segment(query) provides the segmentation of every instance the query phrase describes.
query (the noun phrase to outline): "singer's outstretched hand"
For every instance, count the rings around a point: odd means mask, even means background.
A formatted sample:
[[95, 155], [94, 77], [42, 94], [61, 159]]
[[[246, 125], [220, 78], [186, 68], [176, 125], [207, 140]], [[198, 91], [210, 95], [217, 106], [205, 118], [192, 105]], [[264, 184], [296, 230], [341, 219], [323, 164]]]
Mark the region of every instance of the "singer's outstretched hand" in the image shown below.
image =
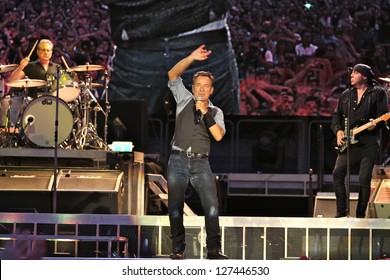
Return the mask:
[[206, 46], [204, 45], [200, 45], [196, 50], [191, 53], [191, 57], [195, 60], [202, 61], [208, 59], [208, 56], [213, 52], [210, 50], [206, 50]]
[[168, 72], [168, 76], [169, 80], [174, 80], [180, 76], [181, 76], [188, 67], [195, 61], [203, 61], [207, 59], [212, 52], [211, 50], [207, 50], [205, 45], [203, 44], [202, 44], [195, 50], [189, 55], [181, 60]]

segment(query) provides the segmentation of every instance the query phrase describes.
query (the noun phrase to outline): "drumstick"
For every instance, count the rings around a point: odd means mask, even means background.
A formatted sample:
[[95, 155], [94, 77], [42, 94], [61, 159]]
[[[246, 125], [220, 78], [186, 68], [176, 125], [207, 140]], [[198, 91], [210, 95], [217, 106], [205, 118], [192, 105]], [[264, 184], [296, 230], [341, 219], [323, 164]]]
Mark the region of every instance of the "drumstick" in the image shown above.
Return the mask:
[[32, 54], [32, 53], [34, 50], [38, 42], [38, 39], [35, 43], [28, 56], [29, 59], [30, 57]]
[[70, 69], [66, 61], [62, 55], [61, 58], [63, 62], [66, 67], [67, 70], [71, 70]]

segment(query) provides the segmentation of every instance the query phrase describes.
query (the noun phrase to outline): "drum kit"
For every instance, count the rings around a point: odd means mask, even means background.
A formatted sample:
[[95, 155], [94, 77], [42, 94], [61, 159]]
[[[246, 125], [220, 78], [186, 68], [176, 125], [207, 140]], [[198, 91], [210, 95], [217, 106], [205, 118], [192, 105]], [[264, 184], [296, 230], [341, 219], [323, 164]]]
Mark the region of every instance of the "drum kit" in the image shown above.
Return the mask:
[[[107, 121], [110, 108], [106, 93], [106, 111], [102, 108], [91, 90], [97, 87], [105, 86], [107, 91], [108, 78], [105, 84], [92, 83], [90, 72], [95, 71], [105, 70], [104, 66], [87, 64], [73, 67], [66, 70], [58, 70], [56, 75], [49, 77], [48, 81], [26, 78], [5, 83], [8, 87], [18, 89], [9, 92], [19, 92], [1, 96], [0, 114], [1, 112], [0, 148], [13, 147], [52, 148], [57, 146], [62, 149], [91, 149], [108, 150], [107, 139]], [[103, 140], [97, 133], [97, 112], [103, 112], [105, 121], [104, 134]], [[28, 90], [35, 87], [46, 87], [46, 93], [41, 95], [34, 99], [28, 96]], [[17, 64], [0, 66], [0, 81], [4, 82], [1, 75], [17, 68]]]
[[390, 83], [390, 77], [379, 77], [379, 79], [388, 83]]

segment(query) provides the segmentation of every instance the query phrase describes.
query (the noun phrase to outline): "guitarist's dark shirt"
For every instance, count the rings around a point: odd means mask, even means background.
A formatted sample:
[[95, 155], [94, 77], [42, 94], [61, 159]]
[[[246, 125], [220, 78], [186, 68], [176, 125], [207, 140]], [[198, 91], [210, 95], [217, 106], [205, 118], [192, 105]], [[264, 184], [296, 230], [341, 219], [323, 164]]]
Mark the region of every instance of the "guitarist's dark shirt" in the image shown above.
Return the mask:
[[[363, 95], [359, 104], [357, 102], [357, 90], [354, 88], [350, 88], [346, 90], [341, 94], [338, 105], [332, 115], [332, 122], [331, 129], [336, 135], [339, 130], [346, 131], [345, 124], [345, 120], [348, 116], [348, 109], [351, 99], [351, 112], [349, 120], [350, 122], [350, 129], [366, 124], [372, 119], [380, 117], [388, 112], [388, 104], [387, 95], [384, 89], [379, 86], [375, 85], [373, 86], [369, 86]], [[358, 134], [357, 138], [358, 142], [357, 146], [374, 145], [378, 142], [378, 134], [379, 128], [383, 126], [384, 122], [379, 122], [374, 130], [369, 130], [367, 129]]]

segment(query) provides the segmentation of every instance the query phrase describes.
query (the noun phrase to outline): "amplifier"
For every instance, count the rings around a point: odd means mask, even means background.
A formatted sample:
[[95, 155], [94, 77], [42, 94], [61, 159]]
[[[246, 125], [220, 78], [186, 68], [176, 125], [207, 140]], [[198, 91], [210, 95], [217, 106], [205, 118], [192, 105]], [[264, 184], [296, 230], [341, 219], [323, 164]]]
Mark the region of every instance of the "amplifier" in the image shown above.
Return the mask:
[[57, 188], [57, 196], [58, 200], [57, 205], [57, 213], [73, 213], [108, 214], [124, 214], [123, 206], [124, 185], [123, 182], [123, 172], [119, 171], [84, 171], [62, 170], [62, 175], [60, 173]]
[[[313, 216], [314, 217], [334, 218], [336, 215], [336, 198], [334, 193], [319, 192], [316, 196], [315, 201]], [[358, 198], [358, 193], [350, 193], [350, 217], [356, 217], [356, 210]]]
[[[124, 193], [123, 172], [119, 171], [103, 170], [84, 171], [78, 170], [60, 170], [57, 177], [56, 192], [56, 213], [84, 213], [107, 214], [120, 214], [124, 213], [123, 197]], [[0, 176], [0, 212], [26, 212], [52, 213], [53, 186], [54, 178], [53, 171], [47, 170], [32, 169], [28, 170], [23, 170], [1, 171]]]
[[34, 170], [30, 169], [10, 170], [5, 169], [0, 171], [0, 212], [50, 212], [51, 206], [51, 191], [53, 170]]
[[379, 189], [374, 200], [374, 202], [376, 213], [377, 218], [383, 218], [387, 219], [390, 218], [390, 179], [383, 179]]

